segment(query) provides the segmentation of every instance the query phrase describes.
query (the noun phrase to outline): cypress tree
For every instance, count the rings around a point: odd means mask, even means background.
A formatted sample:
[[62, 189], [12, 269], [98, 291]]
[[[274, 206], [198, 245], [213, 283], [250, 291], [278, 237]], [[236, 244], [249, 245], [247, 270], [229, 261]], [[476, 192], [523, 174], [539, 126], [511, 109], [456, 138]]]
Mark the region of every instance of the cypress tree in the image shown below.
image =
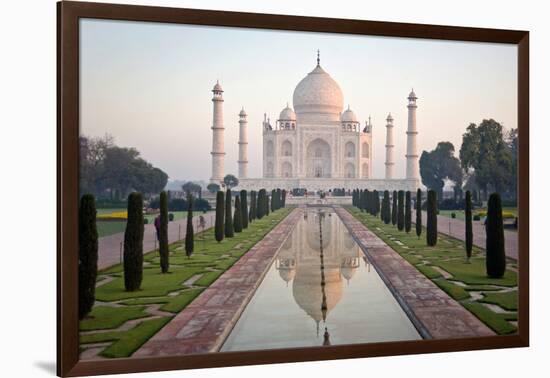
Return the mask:
[[416, 221], [415, 225], [416, 229], [416, 234], [418, 238], [420, 238], [422, 231], [422, 193], [421, 189], [417, 189], [416, 202]]
[[426, 226], [427, 230], [426, 234], [427, 240], [427, 246], [435, 246], [437, 243], [437, 198], [435, 190], [429, 190], [427, 200], [427, 224]]
[[187, 224], [186, 226], [185, 247], [186, 254], [189, 259], [194, 250], [194, 239], [193, 216], [193, 212], [192, 208], [193, 206], [193, 199], [191, 195], [189, 195], [188, 198]]
[[237, 234], [238, 233], [242, 232], [243, 227], [242, 216], [242, 209], [241, 204], [240, 197], [238, 194], [235, 199], [235, 203], [234, 222], [234, 230]]
[[232, 198], [231, 189], [227, 189], [226, 193], [225, 202], [225, 222], [224, 233], [225, 237], [232, 237], [234, 236], [234, 232], [232, 212]]
[[488, 277], [493, 278], [500, 278], [504, 275], [506, 267], [505, 244], [503, 224], [501, 200], [499, 194], [494, 193], [489, 196], [486, 225], [486, 269]]
[[252, 190], [251, 193], [250, 205], [249, 214], [249, 221], [252, 222], [256, 217], [257, 212], [256, 207], [257, 202], [256, 195], [256, 191]]
[[380, 212], [380, 201], [379, 194], [377, 190], [374, 190], [373, 194], [374, 200], [374, 213], [373, 215], [377, 216]]
[[281, 205], [283, 208], [286, 207], [286, 197], [287, 193], [286, 189], [283, 189], [282, 192], [282, 198]]
[[357, 197], [356, 195], [357, 193], [355, 188], [352, 192], [352, 206], [357, 207]]
[[397, 223], [397, 227], [400, 232], [404, 229], [404, 192], [405, 191], [401, 190], [399, 191], [398, 192], [398, 202]]
[[144, 231], [143, 208], [143, 201], [140, 193], [134, 192], [128, 196], [128, 211], [126, 227], [124, 237], [124, 259], [123, 263], [124, 269], [124, 279], [126, 291], [134, 291], [140, 289], [142, 281], [143, 271], [143, 237]]
[[392, 204], [391, 219], [392, 225], [394, 225], [395, 226], [397, 222], [397, 191], [394, 190], [392, 194]]
[[168, 227], [168, 201], [167, 194], [164, 190], [160, 194], [160, 219], [159, 242], [159, 249], [161, 272], [163, 273], [167, 273], [169, 268]]
[[266, 193], [265, 189], [261, 189], [259, 190], [256, 202], [256, 218], [258, 219], [262, 219], [265, 214], [265, 201]]
[[382, 213], [383, 215], [383, 220], [385, 224], [389, 224], [391, 220], [391, 219], [390, 198], [388, 189], [384, 191], [383, 204], [383, 209], [384, 209]]
[[408, 234], [411, 230], [412, 219], [411, 200], [411, 193], [410, 191], [406, 191], [405, 196], [405, 230]]
[[270, 206], [271, 212], [272, 212], [276, 210], [276, 190], [274, 189], [272, 189], [271, 194], [271, 201]]
[[472, 216], [472, 197], [470, 191], [466, 191], [465, 202], [465, 246], [466, 250], [467, 262], [469, 262], [472, 254], [473, 242]]
[[224, 191], [218, 191], [216, 198], [216, 207], [215, 230], [215, 237], [216, 241], [221, 242], [224, 238], [224, 218], [225, 212], [224, 205], [225, 207], [224, 198]]
[[282, 197], [281, 199], [282, 192], [280, 188], [278, 188], [276, 194], [277, 192], [277, 208], [275, 209], [279, 209], [282, 208]]
[[268, 216], [270, 212], [270, 201], [270, 197], [269, 197], [266, 192], [265, 201], [265, 215]]
[[241, 208], [242, 229], [247, 229], [249, 220], [247, 198], [247, 191], [245, 190], [241, 190], [240, 194]]
[[97, 275], [98, 249], [98, 236], [96, 222], [96, 209], [94, 196], [90, 194], [85, 194], [81, 199], [79, 213], [79, 254], [78, 273], [79, 295], [78, 299], [79, 303], [79, 319], [83, 319], [91, 310], [95, 301], [95, 291]]

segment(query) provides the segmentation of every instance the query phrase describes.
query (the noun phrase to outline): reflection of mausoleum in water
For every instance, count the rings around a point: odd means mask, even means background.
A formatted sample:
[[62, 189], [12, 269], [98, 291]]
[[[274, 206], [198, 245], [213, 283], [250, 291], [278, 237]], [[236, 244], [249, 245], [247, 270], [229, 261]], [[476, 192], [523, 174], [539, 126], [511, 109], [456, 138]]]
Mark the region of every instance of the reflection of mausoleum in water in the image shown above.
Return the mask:
[[[349, 284], [360, 265], [363, 254], [342, 222], [339, 222], [336, 214], [328, 212], [307, 211], [304, 216], [308, 221], [298, 223], [296, 230], [288, 238], [281, 249], [276, 260], [276, 267], [280, 276], [288, 285], [292, 283], [292, 291], [295, 302], [319, 325], [320, 321], [325, 321], [331, 311], [342, 298], [345, 287], [344, 280]], [[321, 268], [319, 226], [319, 217], [324, 217], [321, 223], [323, 237], [322, 242], [323, 252], [325, 306], [323, 304], [323, 288], [321, 284]]]

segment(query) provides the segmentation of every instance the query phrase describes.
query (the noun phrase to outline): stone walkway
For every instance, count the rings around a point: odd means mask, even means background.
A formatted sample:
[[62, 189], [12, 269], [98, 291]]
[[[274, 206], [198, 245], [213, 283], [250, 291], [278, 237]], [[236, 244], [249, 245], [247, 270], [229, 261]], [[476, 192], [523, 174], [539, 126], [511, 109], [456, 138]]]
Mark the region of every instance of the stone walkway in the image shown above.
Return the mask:
[[495, 335], [492, 331], [473, 315], [438, 287], [415, 268], [347, 211], [340, 207], [334, 207], [337, 213], [356, 240], [420, 333], [425, 338], [441, 339], [446, 338], [458, 338]]
[[[124, 232], [103, 237], [99, 239], [98, 254], [98, 269], [104, 269], [122, 262], [122, 248], [124, 240]], [[170, 243], [177, 241], [184, 238], [186, 233], [187, 219], [183, 218], [175, 221], [169, 222], [168, 227], [168, 238]], [[153, 250], [159, 246], [156, 238], [156, 232], [153, 224], [146, 224], [144, 227], [143, 252], [146, 253]], [[215, 220], [215, 212], [209, 212], [205, 214], [199, 214], [193, 217], [194, 227], [195, 232], [204, 230], [198, 228], [199, 216], [204, 216], [206, 223], [205, 229], [213, 227]]]
[[218, 351], [222, 344], [251, 298], [270, 266], [278, 251], [303, 214], [303, 209], [296, 208], [289, 215], [208, 288], [201, 293], [196, 299], [131, 356], [134, 357], [153, 357], [175, 355], [183, 355]]
[[[448, 235], [460, 240], [465, 240], [465, 221], [460, 219], [455, 219], [441, 215], [438, 215], [438, 232]], [[511, 258], [517, 261], [518, 257], [518, 233], [514, 231], [504, 230], [505, 238], [505, 250], [507, 257]], [[473, 244], [484, 249], [486, 248], [486, 234], [484, 225], [479, 221], [472, 221], [473, 237]], [[422, 213], [422, 221], [424, 226], [427, 224], [427, 214], [424, 210]], [[413, 213], [413, 223], [415, 219], [415, 215]]]

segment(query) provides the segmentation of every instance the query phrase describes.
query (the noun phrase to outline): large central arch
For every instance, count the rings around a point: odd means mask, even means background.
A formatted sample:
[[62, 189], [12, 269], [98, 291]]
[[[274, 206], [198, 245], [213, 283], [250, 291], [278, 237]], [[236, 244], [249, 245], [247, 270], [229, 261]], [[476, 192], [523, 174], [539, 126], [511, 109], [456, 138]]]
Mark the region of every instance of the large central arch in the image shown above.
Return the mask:
[[316, 178], [328, 178], [332, 177], [331, 150], [330, 146], [324, 139], [317, 138], [309, 143], [306, 152], [306, 176]]

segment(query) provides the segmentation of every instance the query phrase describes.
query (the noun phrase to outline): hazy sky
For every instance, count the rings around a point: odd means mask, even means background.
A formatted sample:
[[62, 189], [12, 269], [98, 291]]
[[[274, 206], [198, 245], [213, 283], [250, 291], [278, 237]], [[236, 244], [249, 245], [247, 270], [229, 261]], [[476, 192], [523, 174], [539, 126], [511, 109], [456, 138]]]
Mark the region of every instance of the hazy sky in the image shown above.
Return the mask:
[[407, 117], [406, 98], [413, 86], [417, 96], [418, 152], [433, 149], [439, 141], [452, 141], [458, 154], [463, 133], [470, 122], [478, 123], [485, 118], [494, 118], [508, 128], [516, 128], [517, 110], [516, 46], [512, 45], [343, 35], [323, 33], [292, 32], [99, 20], [81, 20], [80, 67], [81, 71], [80, 116], [81, 134], [92, 136], [113, 135], [116, 145], [137, 148], [145, 159], [167, 172], [171, 179], [209, 179], [211, 171], [212, 88], [218, 78], [224, 90], [226, 173], [237, 173], [238, 113], [243, 105], [249, 116], [249, 177], [260, 177], [262, 173], [262, 122], [264, 111], [274, 121], [287, 102], [292, 106], [292, 94], [299, 81], [316, 66], [316, 49], [321, 50], [321, 65], [339, 84], [344, 94], [345, 106], [350, 105], [362, 123], [371, 115], [373, 124], [373, 178], [384, 178], [385, 118], [390, 111], [394, 118], [396, 177], [404, 177]]

